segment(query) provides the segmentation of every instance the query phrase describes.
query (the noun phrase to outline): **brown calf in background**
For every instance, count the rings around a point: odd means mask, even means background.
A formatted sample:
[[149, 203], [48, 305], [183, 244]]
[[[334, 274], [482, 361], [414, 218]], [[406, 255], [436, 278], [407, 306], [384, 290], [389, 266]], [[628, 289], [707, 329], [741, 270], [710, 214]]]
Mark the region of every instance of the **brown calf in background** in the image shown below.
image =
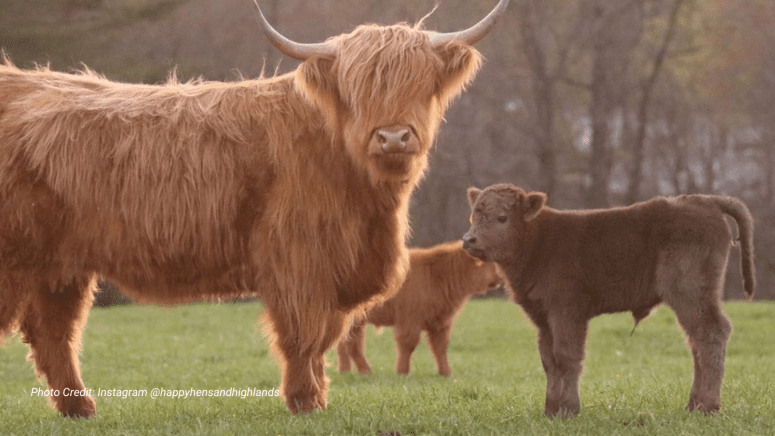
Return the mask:
[[753, 258], [753, 220], [746, 206], [736, 198], [707, 195], [687, 195], [675, 197], [659, 197], [627, 207], [584, 211], [562, 211], [544, 206], [546, 195], [538, 192], [528, 193], [512, 185], [498, 184], [483, 190], [469, 188], [468, 197], [472, 210], [470, 231], [464, 236], [465, 249], [480, 259], [498, 263], [507, 279], [514, 301], [522, 306], [538, 329], [540, 355], [547, 377], [545, 415], [574, 416], [580, 411], [578, 382], [582, 367], [588, 321], [599, 314], [631, 311], [636, 323], [648, 315], [653, 307], [663, 302], [672, 308], [687, 336], [694, 360], [695, 375], [687, 409], [713, 413], [721, 408], [720, 392], [727, 341], [731, 333], [731, 324], [721, 310], [720, 296], [733, 235], [723, 215], [733, 216], [739, 229], [744, 289], [749, 298], [753, 295], [755, 282]]
[[410, 249], [410, 271], [402, 287], [394, 297], [368, 311], [365, 319], [355, 321], [348, 335], [344, 337], [338, 345], [339, 367], [341, 372], [349, 371], [353, 361], [360, 373], [370, 373], [371, 369], [365, 357], [365, 326], [367, 322], [379, 327], [394, 326], [398, 353], [397, 370], [398, 374], [408, 374], [410, 369], [410, 357], [419, 342], [422, 329], [427, 332], [429, 344], [435, 356], [438, 372], [448, 377], [451, 373], [447, 358], [447, 350], [453, 322], [456, 315], [468, 299], [474, 294], [484, 292], [497, 286], [501, 281], [500, 273], [494, 263], [483, 262], [470, 255], [463, 249], [461, 240], [442, 244], [426, 249]]

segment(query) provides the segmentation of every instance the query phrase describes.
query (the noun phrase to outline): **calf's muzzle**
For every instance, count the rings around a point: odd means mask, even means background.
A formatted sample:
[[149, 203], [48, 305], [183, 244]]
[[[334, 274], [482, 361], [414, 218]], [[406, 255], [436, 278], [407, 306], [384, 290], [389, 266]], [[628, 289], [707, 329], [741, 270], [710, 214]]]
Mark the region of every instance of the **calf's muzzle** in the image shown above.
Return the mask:
[[463, 239], [463, 247], [468, 251], [470, 251], [475, 245], [477, 241], [477, 240], [476, 236], [472, 235], [469, 230], [469, 232], [464, 235], [462, 239]]

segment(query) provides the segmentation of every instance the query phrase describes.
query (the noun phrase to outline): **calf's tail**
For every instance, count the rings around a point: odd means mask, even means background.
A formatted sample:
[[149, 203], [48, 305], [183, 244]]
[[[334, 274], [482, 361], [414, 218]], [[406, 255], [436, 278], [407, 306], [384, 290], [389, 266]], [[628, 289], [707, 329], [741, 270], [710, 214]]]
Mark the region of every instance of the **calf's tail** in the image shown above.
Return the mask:
[[739, 244], [741, 251], [741, 268], [743, 279], [744, 290], [748, 299], [752, 299], [754, 293], [755, 283], [755, 271], [753, 245], [753, 231], [754, 227], [753, 220], [749, 210], [743, 202], [738, 199], [733, 197], [713, 196], [713, 201], [720, 209], [724, 213], [734, 218], [737, 223], [739, 235]]

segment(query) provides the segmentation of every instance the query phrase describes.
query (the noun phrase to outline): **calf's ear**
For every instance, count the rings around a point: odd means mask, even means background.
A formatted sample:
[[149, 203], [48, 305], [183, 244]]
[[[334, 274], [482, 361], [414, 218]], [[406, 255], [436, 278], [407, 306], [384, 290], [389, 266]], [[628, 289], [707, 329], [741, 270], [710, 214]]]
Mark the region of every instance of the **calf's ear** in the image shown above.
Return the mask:
[[470, 187], [467, 191], [467, 196], [470, 207], [473, 208], [477, 198], [481, 194], [482, 190], [479, 189], [474, 187]]
[[539, 214], [544, 205], [546, 201], [546, 194], [539, 192], [532, 192], [522, 199], [523, 210], [524, 212], [523, 217], [524, 221], [529, 221]]

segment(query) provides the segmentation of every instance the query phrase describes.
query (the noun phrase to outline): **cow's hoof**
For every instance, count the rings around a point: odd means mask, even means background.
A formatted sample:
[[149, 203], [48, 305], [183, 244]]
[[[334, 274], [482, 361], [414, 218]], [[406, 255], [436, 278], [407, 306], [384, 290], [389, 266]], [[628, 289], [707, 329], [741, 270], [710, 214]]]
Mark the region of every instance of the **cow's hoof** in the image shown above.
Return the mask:
[[286, 404], [291, 413], [295, 415], [300, 413], [302, 414], [314, 412], [316, 410], [324, 410], [326, 405], [324, 401], [318, 396], [312, 395], [314, 396], [301, 397], [303, 396], [289, 396], [286, 402]]
[[88, 396], [86, 397], [66, 397], [62, 408], [59, 409], [63, 416], [75, 419], [78, 418], [89, 418], [96, 415], [96, 403], [94, 399]]

